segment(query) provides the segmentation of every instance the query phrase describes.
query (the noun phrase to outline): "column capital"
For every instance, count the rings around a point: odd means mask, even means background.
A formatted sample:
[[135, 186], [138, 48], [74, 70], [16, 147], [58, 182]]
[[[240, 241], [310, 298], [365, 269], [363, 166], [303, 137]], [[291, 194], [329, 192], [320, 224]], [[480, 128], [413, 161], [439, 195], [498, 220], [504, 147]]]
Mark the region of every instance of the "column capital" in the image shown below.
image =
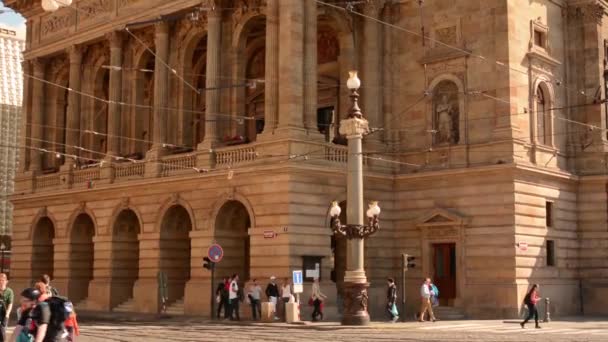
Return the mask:
[[36, 58], [32, 60], [31, 61], [34, 68], [34, 72], [35, 76], [39, 77], [43, 77], [47, 63], [46, 59], [40, 58]]
[[84, 55], [85, 47], [81, 45], [73, 45], [69, 47], [66, 50], [69, 56], [70, 64], [81, 64], [83, 55]]
[[362, 10], [364, 14], [375, 18], [378, 18], [383, 8], [384, 8], [385, 2], [384, 0], [377, 0], [373, 1], [368, 1], [365, 3], [361, 5]]
[[125, 35], [120, 31], [111, 31], [113, 32], [106, 33], [105, 38], [109, 41], [110, 45], [110, 49], [119, 49], [123, 47], [123, 43], [125, 39]]
[[155, 34], [169, 35], [169, 23], [166, 21], [160, 21], [154, 24], [155, 28]]
[[201, 5], [205, 8], [207, 9], [208, 17], [220, 17], [221, 15], [221, 8], [220, 8], [218, 0], [203, 0]]

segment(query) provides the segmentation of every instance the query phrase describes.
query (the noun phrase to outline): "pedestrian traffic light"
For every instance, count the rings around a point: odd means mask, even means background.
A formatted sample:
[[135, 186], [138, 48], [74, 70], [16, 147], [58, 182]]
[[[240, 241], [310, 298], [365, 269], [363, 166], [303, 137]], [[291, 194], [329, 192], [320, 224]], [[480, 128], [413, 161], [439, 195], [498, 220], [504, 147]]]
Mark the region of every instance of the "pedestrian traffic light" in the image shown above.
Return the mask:
[[214, 269], [215, 265], [215, 263], [211, 261], [212, 260], [208, 257], [204, 257], [204, 262], [203, 267], [211, 271], [212, 270]]
[[402, 264], [405, 271], [406, 271], [410, 268], [415, 268], [416, 266], [415, 262], [414, 262], [416, 258], [407, 254], [403, 253], [405, 254], [402, 254]]

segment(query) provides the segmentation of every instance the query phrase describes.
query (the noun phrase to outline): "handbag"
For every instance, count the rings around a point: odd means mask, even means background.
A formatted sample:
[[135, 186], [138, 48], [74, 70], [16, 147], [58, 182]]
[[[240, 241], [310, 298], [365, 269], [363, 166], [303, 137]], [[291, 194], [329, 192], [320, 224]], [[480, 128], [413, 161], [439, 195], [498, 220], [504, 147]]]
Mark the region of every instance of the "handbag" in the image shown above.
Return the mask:
[[314, 304], [314, 301], [312, 297], [310, 297], [308, 301], [308, 305], [311, 306], [315, 305]]
[[395, 317], [399, 315], [399, 313], [397, 307], [395, 303], [393, 303], [390, 308], [390, 310], [389, 310], [391, 314]]

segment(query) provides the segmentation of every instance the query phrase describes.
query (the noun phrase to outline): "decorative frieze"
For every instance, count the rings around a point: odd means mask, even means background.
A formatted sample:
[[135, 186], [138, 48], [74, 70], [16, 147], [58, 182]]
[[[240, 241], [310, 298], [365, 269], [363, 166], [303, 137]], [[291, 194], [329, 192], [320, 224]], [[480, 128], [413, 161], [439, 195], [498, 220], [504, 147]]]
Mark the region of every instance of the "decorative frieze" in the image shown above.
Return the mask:
[[43, 38], [50, 35], [67, 29], [73, 25], [73, 13], [71, 12], [61, 10], [57, 13], [50, 14], [42, 18], [41, 23], [40, 35], [42, 39]]
[[78, 3], [78, 9], [79, 17], [80, 21], [83, 21], [106, 14], [110, 12], [112, 8], [112, 0], [83, 0]]
[[117, 4], [117, 8], [120, 9], [126, 7], [128, 7], [138, 2], [140, 2], [143, 0], [118, 0]]
[[592, 2], [579, 6], [569, 7], [567, 13], [568, 18], [572, 20], [582, 19], [584, 21], [592, 21], [600, 25], [602, 24], [602, 20], [605, 13], [605, 8], [601, 3], [597, 2]]

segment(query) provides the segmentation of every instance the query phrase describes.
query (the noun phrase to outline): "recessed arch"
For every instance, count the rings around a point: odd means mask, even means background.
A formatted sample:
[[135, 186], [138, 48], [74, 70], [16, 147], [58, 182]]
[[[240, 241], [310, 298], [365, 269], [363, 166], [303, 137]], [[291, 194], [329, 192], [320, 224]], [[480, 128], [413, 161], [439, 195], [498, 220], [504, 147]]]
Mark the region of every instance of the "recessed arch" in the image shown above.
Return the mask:
[[43, 274], [48, 274], [52, 279], [54, 271], [54, 248], [53, 241], [56, 235], [54, 222], [47, 216], [37, 217], [32, 228], [32, 252], [31, 267], [33, 280], [36, 279]]
[[172, 204], [164, 213], [160, 222], [160, 242], [159, 246], [160, 252], [159, 268], [167, 275], [167, 287], [168, 305], [183, 298], [185, 291], [185, 286], [191, 275], [191, 246], [190, 233], [194, 227], [192, 218], [190, 212], [183, 206], [179, 204]]
[[95, 224], [93, 218], [82, 210], [75, 218], [69, 231], [69, 277], [68, 294], [73, 301], [80, 301], [86, 299], [88, 296], [89, 283], [93, 280], [94, 258], [94, 250]]
[[113, 308], [132, 298], [133, 298], [133, 289], [139, 273], [139, 242], [138, 237], [141, 232], [141, 221], [137, 213], [132, 209], [123, 207], [116, 215], [112, 223], [112, 266], [111, 276], [112, 280], [111, 287], [111, 301], [110, 306]]
[[554, 129], [555, 129], [553, 108], [555, 107], [555, 93], [550, 81], [546, 76], [539, 76], [534, 83], [532, 96], [533, 109], [530, 120], [532, 128], [531, 130], [532, 140], [539, 144], [547, 146], [554, 146], [555, 138]]
[[[465, 87], [463, 81], [457, 76], [453, 74], [447, 73], [436, 76], [429, 84], [428, 88], [433, 95], [433, 100], [427, 102], [427, 127], [428, 131], [439, 131], [441, 124], [435, 112], [440, 109], [438, 106], [444, 100], [449, 102], [452, 109], [457, 112], [457, 120], [453, 121], [444, 120], [444, 128], [448, 128], [452, 131], [452, 135], [444, 134], [445, 140], [444, 144], [464, 144], [466, 141], [466, 126], [465, 95]], [[429, 146], [439, 144], [438, 132], [435, 134], [429, 134], [427, 138]], [[442, 98], [447, 95], [449, 95], [447, 99]], [[443, 117], [448, 117], [444, 114]], [[447, 142], [451, 139], [450, 143]]]
[[245, 281], [249, 279], [250, 275], [250, 245], [249, 230], [251, 227], [251, 218], [245, 205], [241, 202], [237, 200], [228, 200], [222, 204], [217, 213], [214, 228], [214, 233], [215, 239], [220, 245], [225, 246], [224, 258], [221, 263], [217, 264], [217, 271], [224, 276], [228, 276], [234, 274], [238, 274], [241, 280]]

